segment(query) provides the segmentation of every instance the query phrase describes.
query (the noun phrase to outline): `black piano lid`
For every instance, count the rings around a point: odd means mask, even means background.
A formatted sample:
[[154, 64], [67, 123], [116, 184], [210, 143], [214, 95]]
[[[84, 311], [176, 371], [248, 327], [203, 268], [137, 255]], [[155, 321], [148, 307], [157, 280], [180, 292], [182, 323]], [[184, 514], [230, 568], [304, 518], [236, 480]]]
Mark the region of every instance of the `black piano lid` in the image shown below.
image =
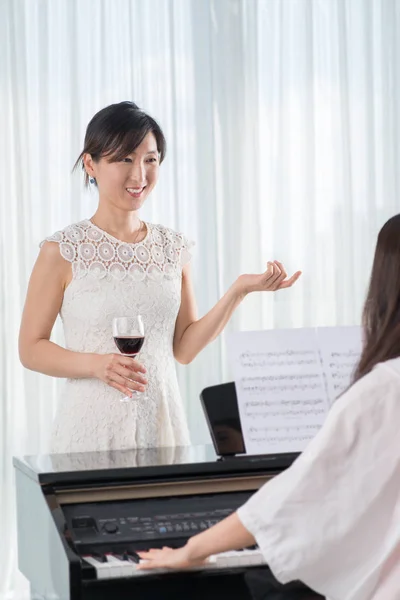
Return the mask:
[[197, 476], [207, 477], [253, 475], [279, 472], [287, 468], [298, 455], [292, 454], [262, 455], [242, 455], [223, 461], [219, 460], [212, 445], [168, 447], [116, 450], [93, 452], [61, 454], [46, 454], [34, 456], [13, 457], [13, 466], [41, 485], [96, 484], [128, 482], [137, 483], [148, 480], [159, 481], [166, 479], [175, 480]]

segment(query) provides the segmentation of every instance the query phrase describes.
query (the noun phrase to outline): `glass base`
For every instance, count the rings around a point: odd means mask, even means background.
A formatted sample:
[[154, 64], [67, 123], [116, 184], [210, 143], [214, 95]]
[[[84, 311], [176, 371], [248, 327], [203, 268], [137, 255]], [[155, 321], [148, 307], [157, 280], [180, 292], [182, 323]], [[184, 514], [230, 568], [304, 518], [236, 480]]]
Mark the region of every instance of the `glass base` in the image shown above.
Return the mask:
[[135, 390], [133, 391], [132, 392], [132, 397], [126, 396], [122, 397], [120, 400], [120, 402], [130, 402], [136, 400], [141, 400], [146, 399], [146, 393], [144, 392], [140, 392]]

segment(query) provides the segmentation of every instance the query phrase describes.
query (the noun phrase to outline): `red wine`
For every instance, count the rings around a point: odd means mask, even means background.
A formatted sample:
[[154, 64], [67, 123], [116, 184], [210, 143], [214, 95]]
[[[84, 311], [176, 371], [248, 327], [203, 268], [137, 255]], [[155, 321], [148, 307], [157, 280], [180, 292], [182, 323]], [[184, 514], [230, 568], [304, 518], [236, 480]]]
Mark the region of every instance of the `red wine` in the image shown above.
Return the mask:
[[120, 336], [114, 338], [115, 344], [120, 352], [125, 355], [135, 355], [139, 353], [143, 345], [144, 341], [144, 337]]

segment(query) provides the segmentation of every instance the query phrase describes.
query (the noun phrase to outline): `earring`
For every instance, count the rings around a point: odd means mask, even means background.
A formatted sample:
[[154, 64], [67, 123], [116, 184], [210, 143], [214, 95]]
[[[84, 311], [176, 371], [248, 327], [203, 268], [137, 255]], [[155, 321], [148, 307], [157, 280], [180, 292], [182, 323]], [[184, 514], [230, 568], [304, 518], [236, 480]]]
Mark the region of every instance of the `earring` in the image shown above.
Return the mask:
[[90, 176], [89, 180], [91, 184], [94, 184], [95, 183], [95, 179], [91, 177]]

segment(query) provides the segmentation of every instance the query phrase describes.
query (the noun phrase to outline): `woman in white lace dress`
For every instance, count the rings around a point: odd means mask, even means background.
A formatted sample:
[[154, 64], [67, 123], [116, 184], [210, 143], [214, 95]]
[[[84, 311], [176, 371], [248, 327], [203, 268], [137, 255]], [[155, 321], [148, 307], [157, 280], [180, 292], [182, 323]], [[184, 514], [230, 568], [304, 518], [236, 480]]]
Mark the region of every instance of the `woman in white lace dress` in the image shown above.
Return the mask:
[[[275, 290], [291, 286], [299, 276], [298, 272], [288, 280], [283, 266], [277, 262], [269, 263], [266, 273], [240, 276], [223, 297], [203, 318], [198, 320], [190, 273], [190, 244], [185, 236], [166, 227], [143, 222], [139, 215], [140, 209], [157, 182], [159, 167], [165, 156], [165, 139], [158, 124], [132, 102], [121, 102], [107, 107], [96, 114], [88, 125], [83, 150], [77, 162], [84, 170], [86, 183], [98, 187], [99, 205], [93, 217], [71, 225], [47, 238], [43, 243], [30, 280], [20, 332], [20, 357], [24, 367], [67, 380], [55, 419], [51, 448], [54, 453], [156, 446], [185, 445], [189, 443], [188, 429], [178, 387], [174, 360], [187, 364], [211, 341], [219, 334], [242, 299], [250, 292]], [[111, 325], [113, 317], [142, 315], [146, 337], [139, 360], [119, 355], [114, 345]], [[65, 349], [49, 340], [58, 313], [63, 321], [66, 344]], [[123, 395], [131, 395], [131, 390], [146, 391], [146, 397], [120, 402]]]

